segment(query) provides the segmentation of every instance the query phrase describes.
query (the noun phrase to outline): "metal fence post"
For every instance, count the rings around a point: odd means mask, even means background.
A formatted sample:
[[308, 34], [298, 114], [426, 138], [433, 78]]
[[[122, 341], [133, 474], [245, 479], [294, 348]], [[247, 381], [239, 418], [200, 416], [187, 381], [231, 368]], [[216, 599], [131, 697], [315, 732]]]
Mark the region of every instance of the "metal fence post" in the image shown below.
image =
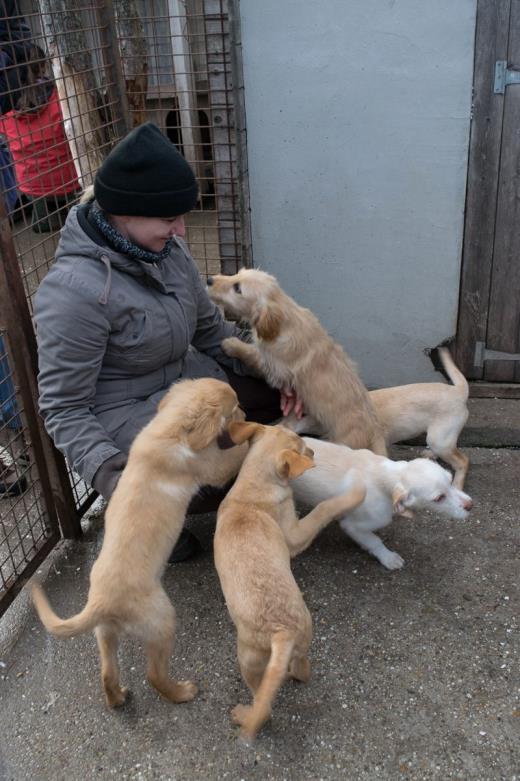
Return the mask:
[[240, 0], [228, 0], [229, 6], [230, 40], [232, 91], [234, 110], [237, 156], [238, 202], [240, 222], [241, 252], [242, 264], [247, 267], [252, 267], [251, 215], [249, 185], [247, 146], [247, 132], [245, 102], [245, 93], [243, 77], [242, 46], [240, 16]]
[[41, 482], [44, 499], [51, 523], [58, 522], [63, 536], [69, 538], [78, 538], [82, 533], [80, 519], [75, 508], [75, 503], [64, 459], [54, 446], [44, 429], [38, 410], [37, 369], [37, 358], [36, 341], [15, 248], [9, 218], [6, 212], [4, 198], [0, 197], [0, 299], [3, 315], [19, 383], [18, 391], [23, 402], [33, 450]]

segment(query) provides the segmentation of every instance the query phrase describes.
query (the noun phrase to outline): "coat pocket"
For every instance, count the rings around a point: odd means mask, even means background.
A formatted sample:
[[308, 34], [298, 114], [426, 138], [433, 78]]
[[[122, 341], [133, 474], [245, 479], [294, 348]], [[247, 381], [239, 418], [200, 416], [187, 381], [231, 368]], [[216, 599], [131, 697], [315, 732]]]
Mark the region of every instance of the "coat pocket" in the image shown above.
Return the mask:
[[137, 364], [148, 363], [154, 354], [153, 318], [148, 310], [134, 308], [123, 313], [113, 322], [107, 348], [107, 355], [122, 356]]

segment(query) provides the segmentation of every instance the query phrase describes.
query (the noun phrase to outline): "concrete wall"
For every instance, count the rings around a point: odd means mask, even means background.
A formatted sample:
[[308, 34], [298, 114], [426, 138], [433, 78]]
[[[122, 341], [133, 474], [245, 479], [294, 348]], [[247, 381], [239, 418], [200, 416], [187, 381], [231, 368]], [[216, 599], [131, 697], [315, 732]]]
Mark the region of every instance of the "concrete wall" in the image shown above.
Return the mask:
[[332, 335], [345, 346], [358, 363], [366, 384], [377, 386], [438, 378], [422, 351], [456, 332], [471, 98], [476, 0], [327, 0], [240, 0], [245, 86], [254, 265], [276, 274], [284, 288], [300, 303], [312, 309]]

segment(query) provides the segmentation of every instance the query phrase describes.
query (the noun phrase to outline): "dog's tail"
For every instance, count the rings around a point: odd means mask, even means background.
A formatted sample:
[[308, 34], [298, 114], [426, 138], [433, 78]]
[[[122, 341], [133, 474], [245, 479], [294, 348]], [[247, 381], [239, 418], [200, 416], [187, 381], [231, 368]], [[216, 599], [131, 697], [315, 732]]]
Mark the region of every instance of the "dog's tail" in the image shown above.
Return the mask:
[[45, 628], [51, 633], [56, 636], [66, 638], [85, 633], [92, 630], [99, 623], [101, 619], [99, 612], [87, 604], [81, 612], [71, 618], [64, 620], [60, 619], [53, 611], [43, 590], [39, 584], [35, 584], [31, 586], [31, 596], [37, 612]]
[[271, 716], [272, 705], [277, 693], [287, 676], [295, 641], [293, 633], [285, 629], [275, 632], [271, 639], [271, 655], [259, 687], [254, 696], [254, 701], [246, 722], [242, 724], [242, 735], [247, 738], [253, 739], [262, 726]]
[[437, 348], [439, 358], [445, 373], [454, 386], [457, 387], [466, 401], [469, 394], [469, 387], [466, 379], [454, 362], [450, 352], [447, 347], [442, 346]]

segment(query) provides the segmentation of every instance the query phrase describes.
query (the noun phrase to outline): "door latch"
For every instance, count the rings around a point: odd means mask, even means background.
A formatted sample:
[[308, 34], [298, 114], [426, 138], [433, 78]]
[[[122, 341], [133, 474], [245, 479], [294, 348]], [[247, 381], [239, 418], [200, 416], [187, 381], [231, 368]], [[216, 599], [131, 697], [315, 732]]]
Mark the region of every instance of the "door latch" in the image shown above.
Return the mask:
[[520, 70], [515, 70], [507, 67], [507, 61], [503, 60], [504, 61], [496, 61], [495, 66], [494, 94], [504, 94], [506, 87], [512, 84], [520, 84]]
[[488, 360], [509, 361], [520, 361], [520, 354], [509, 353], [495, 350], [487, 349], [485, 343], [486, 342], [477, 341], [475, 345], [474, 362], [474, 367], [479, 368], [483, 368], [484, 362]]

